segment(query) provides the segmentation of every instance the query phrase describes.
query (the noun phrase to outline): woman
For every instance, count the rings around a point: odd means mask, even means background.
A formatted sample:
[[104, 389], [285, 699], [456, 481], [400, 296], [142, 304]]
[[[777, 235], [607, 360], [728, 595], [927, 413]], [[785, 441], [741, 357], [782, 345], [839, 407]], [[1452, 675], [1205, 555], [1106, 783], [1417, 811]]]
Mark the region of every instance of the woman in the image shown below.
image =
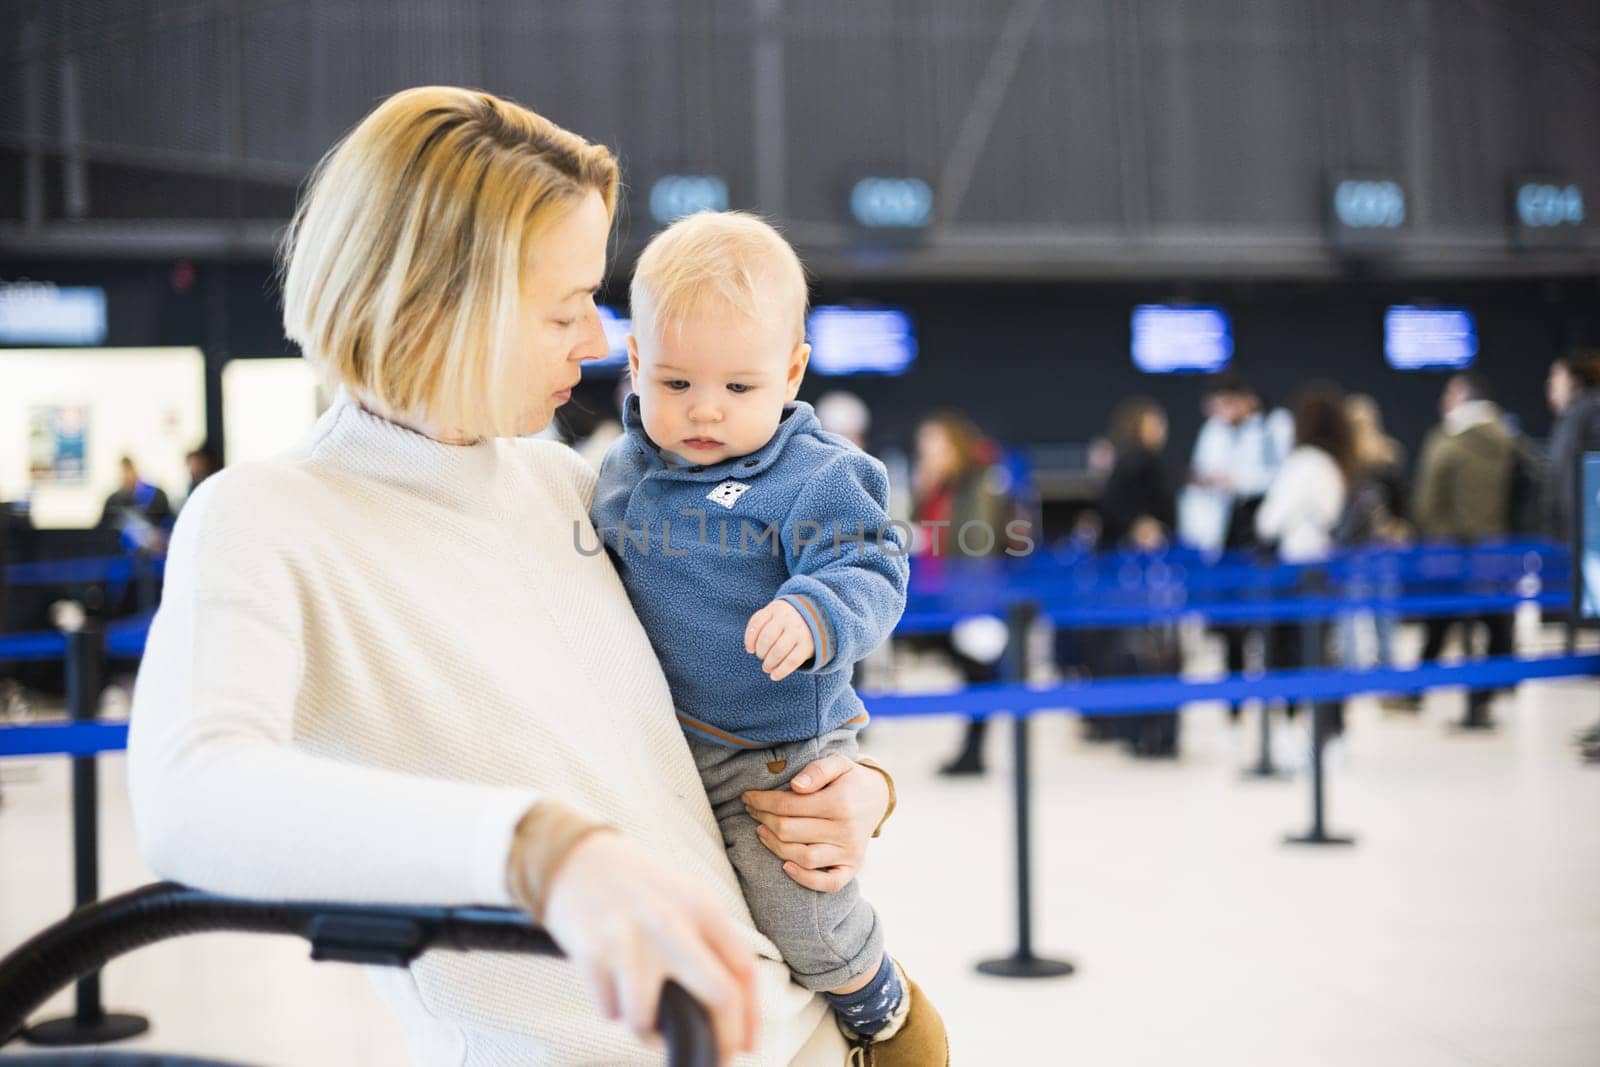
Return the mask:
[[1553, 421], [1548, 447], [1546, 483], [1543, 494], [1544, 523], [1548, 536], [1564, 545], [1570, 542], [1574, 511], [1573, 504], [1577, 470], [1586, 452], [1600, 449], [1600, 352], [1580, 352], [1558, 359], [1551, 369], [1547, 387]]
[[[997, 451], [967, 416], [950, 410], [929, 414], [918, 427], [913, 475], [913, 525], [917, 536], [912, 548], [923, 576], [940, 568], [944, 560], [967, 556], [974, 539], [961, 531], [985, 526], [994, 535], [977, 541], [992, 554], [1003, 552], [1007, 544], [1005, 530], [1010, 509], [1008, 476], [997, 463]], [[951, 634], [928, 643], [950, 655], [968, 685], [995, 681], [1004, 647], [1004, 624], [990, 617], [977, 617], [958, 623]], [[983, 749], [987, 723], [982, 717], [970, 718], [959, 753], [939, 769], [946, 776], [980, 775], [984, 772]]]
[[[1269, 488], [1255, 519], [1256, 533], [1263, 542], [1275, 544], [1280, 561], [1302, 565], [1326, 560], [1331, 551], [1334, 533], [1344, 510], [1354, 462], [1352, 434], [1341, 391], [1334, 384], [1318, 383], [1303, 388], [1293, 405], [1295, 445]], [[1298, 625], [1274, 625], [1271, 632], [1272, 665], [1277, 668], [1319, 665], [1324, 656], [1325, 626], [1315, 621]], [[1343, 732], [1343, 708], [1325, 704], [1322, 719], [1326, 733], [1334, 736]], [[1302, 592], [1315, 593], [1320, 586], [1312, 579], [1302, 584]]]
[[[179, 521], [135, 699], [129, 745], [131, 796], [142, 852], [156, 873], [214, 890], [261, 897], [520, 905], [546, 924], [570, 962], [429, 953], [407, 970], [375, 974], [419, 1063], [654, 1063], [636, 1036], [651, 1032], [662, 980], [674, 977], [709, 1008], [722, 1052], [759, 1049], [759, 1062], [843, 1062], [845, 1047], [818, 1000], [790, 985], [770, 946], [755, 934], [674, 716], [666, 682], [607, 557], [578, 551], [595, 540], [587, 518], [595, 472], [558, 443], [520, 439], [543, 429], [580, 379], [580, 364], [608, 351], [593, 299], [602, 282], [618, 177], [611, 154], [519, 107], [481, 92], [419, 87], [388, 98], [321, 162], [286, 239], [285, 330], [344, 390], [295, 457], [227, 470], [202, 484]], [[851, 876], [889, 802], [886, 779], [845, 761], [804, 770], [811, 794], [749, 795], [800, 883], [825, 891]]]
[[[1175, 521], [1175, 497], [1162, 454], [1167, 440], [1167, 419], [1161, 407], [1148, 397], [1133, 397], [1118, 405], [1112, 416], [1109, 435], [1115, 456], [1100, 499], [1103, 550], [1158, 551], [1170, 541]], [[1108, 631], [1086, 631], [1079, 634], [1086, 664], [1093, 675], [1108, 677], [1148, 674], [1177, 674], [1181, 667], [1175, 627], [1157, 625]], [[1178, 755], [1179, 720], [1175, 712], [1163, 711], [1131, 715], [1086, 717], [1091, 737], [1124, 739], [1138, 757], [1169, 758]]]
[[1167, 419], [1161, 407], [1149, 398], [1135, 397], [1121, 403], [1113, 415], [1110, 435], [1115, 457], [1100, 499], [1103, 549], [1132, 548], [1149, 551], [1162, 547], [1171, 537], [1175, 521], [1175, 498], [1162, 453], [1167, 439]]
[[[1347, 397], [1344, 410], [1350, 427], [1352, 464], [1351, 483], [1342, 515], [1334, 531], [1334, 541], [1342, 547], [1398, 547], [1410, 540], [1411, 532], [1403, 517], [1408, 492], [1405, 477], [1405, 452], [1402, 446], [1384, 432], [1380, 410], [1372, 397], [1360, 394]], [[1347, 592], [1354, 598], [1363, 599], [1374, 595], [1397, 596], [1401, 587], [1390, 563], [1381, 557], [1369, 564], [1363, 564], [1363, 573], [1353, 577]], [[1372, 620], [1378, 666], [1394, 666], [1393, 643], [1397, 620], [1392, 611], [1363, 612]], [[1339, 620], [1340, 663], [1358, 666], [1358, 617], [1352, 616]]]

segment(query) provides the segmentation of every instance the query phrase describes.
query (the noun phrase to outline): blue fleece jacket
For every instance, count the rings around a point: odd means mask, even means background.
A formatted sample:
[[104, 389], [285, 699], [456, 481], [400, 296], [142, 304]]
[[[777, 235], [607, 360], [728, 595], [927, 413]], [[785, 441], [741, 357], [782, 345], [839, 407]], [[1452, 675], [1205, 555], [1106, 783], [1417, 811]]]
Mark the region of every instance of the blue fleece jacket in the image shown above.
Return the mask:
[[[886, 469], [843, 438], [823, 431], [809, 404], [788, 403], [773, 438], [757, 452], [708, 466], [673, 466], [645, 433], [635, 395], [624, 410], [624, 435], [609, 449], [602, 466], [591, 516], [661, 661], [683, 726], [697, 737], [729, 747], [757, 748], [821, 736], [840, 727], [859, 728], [868, 717], [850, 682], [852, 667], [889, 635], [904, 609], [909, 569], [905, 529], [889, 525]], [[748, 618], [776, 598], [786, 600], [805, 618], [816, 652], [812, 662], [776, 683], [761, 670], [761, 660], [743, 649]]]

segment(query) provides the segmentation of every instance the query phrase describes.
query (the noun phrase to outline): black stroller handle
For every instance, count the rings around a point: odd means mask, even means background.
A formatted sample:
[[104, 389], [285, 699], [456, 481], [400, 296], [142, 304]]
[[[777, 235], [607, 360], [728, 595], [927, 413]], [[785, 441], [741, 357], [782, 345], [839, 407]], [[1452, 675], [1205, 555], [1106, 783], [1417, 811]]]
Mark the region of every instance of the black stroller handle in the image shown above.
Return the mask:
[[[496, 951], [559, 957], [563, 954], [550, 935], [523, 913], [512, 909], [259, 901], [227, 897], [168, 882], [152, 884], [87, 905], [35, 935], [0, 960], [0, 1046], [20, 1032], [27, 1017], [61, 988], [100, 969], [110, 960], [156, 942], [187, 935], [219, 931], [298, 935], [310, 942], [312, 959], [404, 967], [429, 949]], [[670, 980], [663, 989], [657, 1025], [673, 1067], [710, 1067], [718, 1062], [716, 1044], [707, 1012], [685, 989]]]

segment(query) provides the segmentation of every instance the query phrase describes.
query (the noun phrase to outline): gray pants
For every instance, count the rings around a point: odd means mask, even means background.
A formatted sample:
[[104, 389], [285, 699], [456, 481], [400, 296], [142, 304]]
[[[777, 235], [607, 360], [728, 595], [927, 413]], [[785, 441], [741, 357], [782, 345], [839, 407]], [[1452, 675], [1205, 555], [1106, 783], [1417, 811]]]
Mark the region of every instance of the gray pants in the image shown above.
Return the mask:
[[877, 969], [884, 953], [883, 929], [872, 906], [862, 898], [855, 880], [836, 893], [815, 892], [792, 881], [783, 871], [783, 861], [768, 850], [756, 835], [757, 822], [746, 813], [741, 797], [744, 791], [783, 789], [810, 762], [836, 752], [853, 759], [857, 752], [855, 730], [842, 729], [819, 738], [758, 749], [730, 749], [687, 737], [726, 847], [757, 927], [777, 945], [796, 982], [811, 991], [834, 989]]

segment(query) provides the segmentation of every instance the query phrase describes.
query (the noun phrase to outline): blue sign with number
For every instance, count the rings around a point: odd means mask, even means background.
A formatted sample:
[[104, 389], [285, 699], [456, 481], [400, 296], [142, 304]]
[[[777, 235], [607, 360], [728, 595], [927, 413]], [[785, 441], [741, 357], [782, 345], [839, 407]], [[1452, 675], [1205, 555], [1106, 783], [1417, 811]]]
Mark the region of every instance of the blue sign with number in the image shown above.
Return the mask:
[[651, 188], [649, 200], [651, 215], [660, 224], [667, 225], [685, 216], [702, 211], [726, 211], [729, 205], [729, 193], [726, 181], [717, 175], [667, 175], [657, 180]]
[[849, 199], [850, 212], [855, 221], [863, 227], [878, 229], [918, 230], [926, 227], [931, 220], [933, 208], [933, 193], [928, 183], [918, 178], [906, 177], [868, 177], [860, 180], [852, 187]]

